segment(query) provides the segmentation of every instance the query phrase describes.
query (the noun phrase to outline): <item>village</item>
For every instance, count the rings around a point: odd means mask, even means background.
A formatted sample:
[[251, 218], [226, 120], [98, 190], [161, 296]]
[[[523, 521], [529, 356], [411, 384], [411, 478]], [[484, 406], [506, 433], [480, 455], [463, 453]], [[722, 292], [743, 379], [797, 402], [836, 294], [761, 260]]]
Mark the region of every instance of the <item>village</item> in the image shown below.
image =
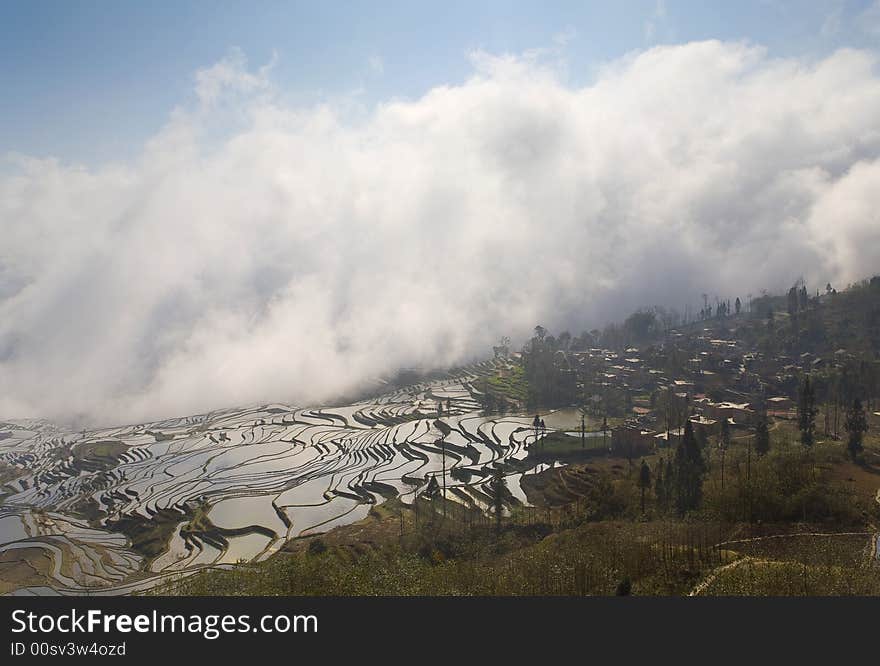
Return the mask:
[[[808, 299], [801, 285], [787, 299], [788, 311], [773, 312], [770, 297], [746, 311], [730, 313], [724, 305], [714, 317], [708, 307], [699, 321], [664, 330], [644, 344], [616, 349], [583, 344], [609, 337], [596, 331], [574, 338], [564, 332], [556, 339], [540, 327], [521, 352], [510, 352], [506, 344], [494, 348], [500, 381], [487, 383], [489, 391], [521, 373], [529, 383], [528, 396], [522, 406], [529, 410], [574, 408], [574, 431], [594, 432], [600, 428], [609, 436], [609, 453], [630, 459], [677, 446], [689, 421], [701, 445], [721, 435], [724, 421], [732, 438], [752, 433], [760, 421], [796, 420], [798, 396], [804, 377], [813, 377], [817, 402], [824, 406], [817, 430], [824, 437], [839, 441], [844, 429], [844, 412], [854, 396], [864, 399], [870, 411], [880, 378], [880, 364], [873, 353], [839, 347], [820, 352], [801, 335], [787, 344], [773, 344], [773, 337], [784, 339], [800, 327], [808, 328], [842, 299], [829, 285], [826, 293]], [[875, 277], [865, 288], [875, 291], [879, 283]]]

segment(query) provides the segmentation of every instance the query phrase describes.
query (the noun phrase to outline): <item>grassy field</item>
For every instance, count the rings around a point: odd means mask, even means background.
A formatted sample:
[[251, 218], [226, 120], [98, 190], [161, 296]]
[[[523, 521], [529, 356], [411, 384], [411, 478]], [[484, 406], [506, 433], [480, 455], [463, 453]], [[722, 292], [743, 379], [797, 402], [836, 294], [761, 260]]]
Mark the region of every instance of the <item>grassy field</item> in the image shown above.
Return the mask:
[[606, 450], [611, 440], [610, 432], [604, 445], [602, 437], [585, 437], [582, 444], [581, 437], [569, 435], [564, 432], [555, 431], [548, 434], [530, 447], [530, 455], [537, 455], [554, 456], [558, 458], [564, 458], [572, 454], [577, 454], [584, 450], [599, 451]]
[[685, 530], [678, 526], [658, 523], [649, 526], [654, 538], [645, 539], [646, 526], [629, 523], [588, 523], [576, 528], [548, 534], [542, 526], [506, 528], [498, 540], [488, 531], [462, 536], [440, 525], [426, 526], [413, 537], [415, 543], [391, 544], [359, 551], [339, 546], [276, 557], [260, 565], [247, 565], [230, 572], [213, 572], [190, 577], [162, 591], [176, 594], [361, 595], [612, 595], [629, 581], [635, 594], [676, 594], [686, 592], [702, 575], [716, 565], [717, 556], [708, 549], [684, 548], [678, 541], [686, 542]]
[[[711, 445], [705, 452], [708, 467], [700, 509], [681, 517], [658, 501], [652, 488], [646, 492], [644, 513], [637, 478], [640, 462], [601, 455], [522, 477], [521, 485], [532, 506], [513, 508], [496, 533], [494, 519], [450, 506], [443, 518], [442, 501], [420, 502], [420, 514], [394, 500], [374, 508], [366, 519], [319, 536], [295, 540], [266, 562], [241, 566], [229, 572], [203, 572], [158, 591], [173, 594], [362, 595], [587, 595], [786, 594], [799, 595], [880, 594], [880, 566], [870, 547], [880, 524], [880, 506], [874, 501], [879, 485], [880, 446], [875, 433], [868, 439], [864, 465], [851, 463], [839, 441], [825, 441], [807, 450], [797, 443], [790, 423], [773, 427], [771, 453], [760, 458], [748, 450], [749, 437], [736, 438], [725, 453], [723, 487], [720, 450]], [[579, 439], [562, 434], [549, 435], [544, 447], [558, 447], [558, 454], [581, 454]], [[672, 453], [668, 450], [645, 457], [652, 469]]]
[[729, 596], [734, 595], [757, 596], [779, 596], [880, 595], [880, 576], [876, 565], [864, 564], [842, 566], [838, 565], [810, 565], [794, 561], [772, 561], [743, 558], [719, 573], [701, 593], [705, 595]]
[[86, 442], [73, 447], [72, 452], [74, 459], [74, 464], [82, 468], [90, 470], [108, 470], [113, 468], [118, 464], [119, 456], [128, 448], [123, 442], [116, 440], [101, 440], [103, 441]]
[[528, 385], [525, 376], [524, 369], [518, 365], [514, 365], [511, 369], [505, 370], [503, 376], [500, 372], [492, 376], [488, 377], [485, 381], [487, 389], [496, 394], [513, 400], [521, 403], [526, 400], [528, 392]]

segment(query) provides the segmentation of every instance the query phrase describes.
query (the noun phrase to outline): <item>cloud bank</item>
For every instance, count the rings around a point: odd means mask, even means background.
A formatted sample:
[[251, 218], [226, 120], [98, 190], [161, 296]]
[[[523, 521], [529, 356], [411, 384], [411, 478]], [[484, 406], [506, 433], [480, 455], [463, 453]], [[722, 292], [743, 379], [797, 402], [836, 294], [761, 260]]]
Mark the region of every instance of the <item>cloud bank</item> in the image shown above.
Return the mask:
[[292, 108], [271, 84], [271, 67], [251, 71], [239, 53], [197, 74], [194, 104], [177, 109], [134, 165], [85, 168], [20, 156], [0, 187], [0, 415], [82, 418], [101, 423], [142, 420], [262, 401], [321, 402], [399, 366], [453, 364], [483, 353], [499, 335], [525, 336], [534, 325], [591, 329], [644, 304], [695, 305], [701, 292], [731, 297], [787, 286], [800, 274], [813, 286], [857, 280], [880, 269], [880, 84], [875, 53], [845, 49], [818, 61], [770, 58], [759, 46], [713, 41], [655, 48], [609, 63], [588, 86], [575, 87], [536, 54], [521, 57], [475, 54], [473, 75], [461, 85], [437, 86], [415, 101], [390, 101], [358, 115], [338, 103]]

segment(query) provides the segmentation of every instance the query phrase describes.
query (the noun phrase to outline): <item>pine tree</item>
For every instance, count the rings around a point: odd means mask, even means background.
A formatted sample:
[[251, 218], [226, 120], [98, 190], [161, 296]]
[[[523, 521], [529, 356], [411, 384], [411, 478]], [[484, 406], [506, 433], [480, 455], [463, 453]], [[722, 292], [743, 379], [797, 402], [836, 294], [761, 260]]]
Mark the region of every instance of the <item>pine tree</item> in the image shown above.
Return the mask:
[[702, 496], [702, 484], [705, 471], [705, 464], [694, 434], [692, 423], [688, 419], [686, 423], [684, 435], [676, 450], [675, 457], [675, 475], [676, 507], [679, 514], [683, 515], [688, 511], [698, 509]]
[[800, 388], [797, 413], [798, 419], [798, 425], [801, 435], [801, 443], [805, 446], [812, 446], [815, 440], [815, 417], [819, 410], [815, 406], [815, 392], [808, 374], [805, 378]]
[[863, 437], [868, 428], [868, 424], [862, 404], [860, 400], [856, 398], [847, 413], [847, 417], [845, 423], [845, 428], [848, 434], [848, 450], [853, 460], [856, 460], [863, 450]]
[[721, 488], [724, 489], [724, 480], [725, 458], [726, 451], [729, 445], [730, 439], [730, 433], [728, 419], [723, 417], [721, 422], [721, 426], [719, 438], [719, 445], [721, 456]]
[[755, 433], [755, 451], [758, 456], [762, 456], [769, 452], [770, 446], [770, 440], [768, 422], [766, 410], [762, 404], [759, 409]]

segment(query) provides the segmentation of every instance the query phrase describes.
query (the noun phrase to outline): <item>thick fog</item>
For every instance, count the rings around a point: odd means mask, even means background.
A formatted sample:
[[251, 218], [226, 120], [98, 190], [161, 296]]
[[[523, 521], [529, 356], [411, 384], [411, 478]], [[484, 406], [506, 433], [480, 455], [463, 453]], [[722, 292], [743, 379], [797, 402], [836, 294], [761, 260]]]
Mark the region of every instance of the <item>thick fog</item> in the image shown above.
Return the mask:
[[272, 68], [249, 67], [239, 52], [195, 75], [193, 101], [183, 101], [133, 164], [84, 167], [16, 155], [0, 180], [0, 417], [82, 418], [95, 424], [137, 421], [263, 401], [319, 403], [400, 366], [448, 366], [486, 353], [501, 334], [522, 340], [537, 323], [578, 333], [646, 305], [699, 306], [701, 292], [728, 298], [786, 288], [802, 274], [809, 288], [844, 285], [880, 270], [880, 80], [875, 53], [844, 50], [820, 60], [775, 59], [756, 46], [715, 41], [656, 48], [607, 64], [583, 88], [567, 82], [578, 77], [536, 54], [515, 57], [474, 54], [472, 75], [465, 83], [436, 86], [420, 98], [360, 108], [355, 97], [308, 107], [291, 105], [272, 81]]

